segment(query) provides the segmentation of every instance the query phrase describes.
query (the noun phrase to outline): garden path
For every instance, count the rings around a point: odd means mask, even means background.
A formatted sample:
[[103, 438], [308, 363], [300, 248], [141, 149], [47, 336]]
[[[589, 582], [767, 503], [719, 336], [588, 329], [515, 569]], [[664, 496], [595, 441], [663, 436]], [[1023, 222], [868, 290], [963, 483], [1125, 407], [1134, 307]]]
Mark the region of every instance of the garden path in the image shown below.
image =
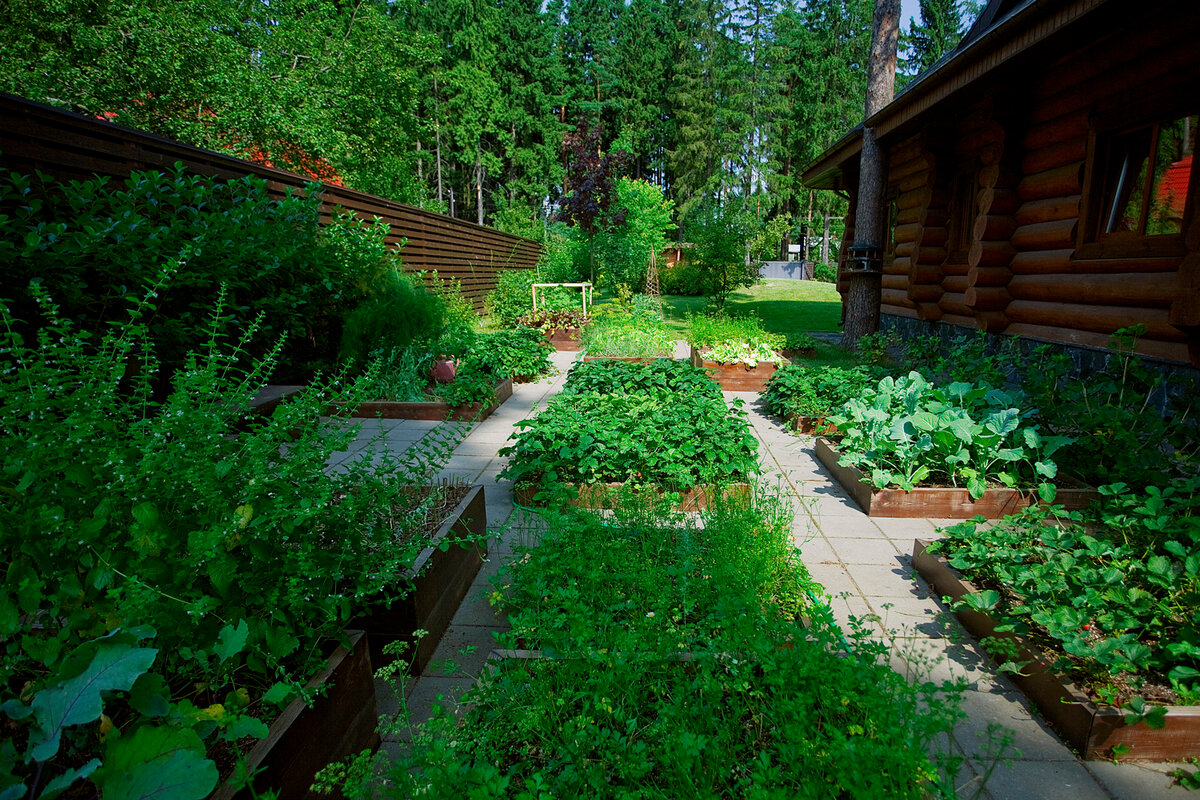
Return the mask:
[[[990, 669], [978, 648], [911, 570], [913, 538], [938, 538], [937, 527], [957, 520], [919, 519], [874, 519], [867, 517], [816, 460], [813, 437], [798, 436], [760, 410], [756, 393], [726, 393], [727, 400], [742, 399], [756, 436], [765, 479], [785, 493], [796, 509], [795, 538], [812, 576], [828, 590], [834, 615], [845, 627], [851, 616], [864, 620], [869, 634], [889, 640], [896, 669], [933, 678], [963, 677], [969, 682], [963, 705], [969, 718], [954, 731], [954, 746], [969, 757], [960, 777], [961, 796], [997, 800], [1025, 800], [1035, 798], [1146, 800], [1191, 796], [1166, 774], [1177, 765], [1081, 762], [1033, 714], [1009, 680]], [[456, 713], [456, 699], [474, 683], [495, 644], [495, 634], [508, 625], [488, 604], [489, 580], [520, 545], [537, 540], [539, 519], [513, 507], [511, 483], [497, 480], [505, 460], [497, 454], [516, 426], [561, 389], [566, 373], [579, 354], [555, 353], [558, 376], [515, 387], [514, 396], [484, 422], [472, 425], [440, 476], [485, 485], [489, 527], [504, 529], [499, 538], [491, 541], [489, 555], [425, 673], [404, 687], [412, 725], [436, 713]], [[986, 762], [984, 733], [991, 722], [1013, 730], [1020, 755], [1008, 766], [999, 765], [978, 792]], [[381, 421], [366, 426], [360, 442], [382, 424], [386, 442], [400, 450], [432, 429], [437, 422]], [[386, 684], [380, 684], [380, 714], [387, 719], [402, 703]], [[385, 735], [384, 750], [395, 752], [409, 736], [403, 728]], [[353, 448], [342, 458], [355, 458]]]

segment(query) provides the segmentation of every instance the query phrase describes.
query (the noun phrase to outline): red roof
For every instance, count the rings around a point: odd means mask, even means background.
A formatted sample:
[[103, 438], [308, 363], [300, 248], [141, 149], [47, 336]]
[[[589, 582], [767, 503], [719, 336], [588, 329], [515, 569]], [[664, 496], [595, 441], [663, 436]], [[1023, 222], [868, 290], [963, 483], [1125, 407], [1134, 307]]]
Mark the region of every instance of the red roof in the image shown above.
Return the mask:
[[1170, 208], [1173, 216], [1182, 218], [1188, 195], [1189, 185], [1189, 180], [1192, 170], [1193, 155], [1190, 154], [1184, 158], [1171, 164], [1167, 169], [1159, 181], [1156, 200], [1158, 204]]

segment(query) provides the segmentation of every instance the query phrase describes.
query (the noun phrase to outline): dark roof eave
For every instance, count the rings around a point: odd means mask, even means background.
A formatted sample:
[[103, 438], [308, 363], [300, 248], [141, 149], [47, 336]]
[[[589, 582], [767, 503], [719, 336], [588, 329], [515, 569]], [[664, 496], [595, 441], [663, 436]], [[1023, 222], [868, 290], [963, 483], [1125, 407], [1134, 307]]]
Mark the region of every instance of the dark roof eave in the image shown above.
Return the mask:
[[[861, 144], [861, 130], [864, 125], [872, 126], [880, 139], [901, 126], [915, 121], [950, 95], [963, 90], [987, 76], [998, 64], [1008, 62], [1044, 39], [1075, 22], [1109, 0], [1030, 0], [997, 21], [993, 27], [944, 59], [931, 70], [918, 78], [886, 106], [833, 145], [814, 161], [803, 174], [805, 184], [813, 188], [837, 188], [812, 182], [840, 175], [847, 160], [857, 155]], [[1037, 36], [1007, 37], [1010, 31], [1020, 31], [1026, 27]], [[970, 69], [990, 57], [993, 62], [985, 69]], [[851, 148], [846, 146], [852, 135], [858, 146]], [[1043, 14], [1045, 18], [1038, 27], [1035, 21]]]
[[802, 181], [806, 187], [816, 189], [842, 189], [843, 165], [861, 150], [861, 139], [864, 124], [860, 123], [827, 149], [823, 154], [806, 166], [802, 173]]

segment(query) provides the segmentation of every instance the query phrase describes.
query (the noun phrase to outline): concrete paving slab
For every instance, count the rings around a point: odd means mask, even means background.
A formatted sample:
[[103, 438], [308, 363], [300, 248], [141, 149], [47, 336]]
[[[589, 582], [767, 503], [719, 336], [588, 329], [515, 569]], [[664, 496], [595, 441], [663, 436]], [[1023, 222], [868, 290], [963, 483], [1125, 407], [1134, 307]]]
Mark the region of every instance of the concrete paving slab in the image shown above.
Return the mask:
[[[998, 765], [988, 778], [985, 789], [988, 797], [994, 800], [1104, 800], [1110, 796], [1096, 781], [1092, 775], [1077, 761], [1058, 761], [1052, 762], [1019, 760], [1008, 766]], [[974, 764], [975, 770], [980, 771], [982, 766]]]
[[838, 515], [824, 519], [817, 516], [817, 524], [823, 534], [830, 540], [840, 538], [871, 539], [878, 541], [881, 548], [892, 547], [884, 534], [871, 518], [860, 513], [856, 514]]
[[897, 542], [901, 548], [911, 550], [913, 540], [919, 538], [927, 540], [931, 539], [936, 531], [928, 519], [920, 518], [871, 518], [875, 525], [889, 538]]
[[897, 563], [893, 565], [869, 565], [857, 564], [847, 565], [848, 572], [865, 597], [904, 598], [919, 595], [921, 590], [909, 578], [909, 569]]
[[839, 538], [828, 539], [833, 549], [841, 561], [848, 565], [862, 565], [893, 566], [900, 553], [890, 540], [875, 538]]
[[964, 692], [962, 709], [967, 717], [955, 728], [954, 735], [957, 744], [971, 757], [978, 758], [988, 751], [988, 725], [1001, 724], [1013, 733], [1014, 757], [1027, 762], [1063, 762], [1077, 765], [1078, 761], [1055, 734], [1029, 713], [1028, 705], [1019, 693], [980, 691]]
[[[1179, 798], [1195, 797], [1194, 792], [1176, 783], [1170, 773], [1179, 768], [1180, 764], [1148, 764], [1126, 763], [1116, 764], [1109, 762], [1087, 762], [1086, 768], [1104, 789], [1120, 800], [1169, 800]], [[1186, 767], [1185, 772], [1194, 772], [1196, 767]]]
[[797, 543], [804, 564], [837, 564], [839, 559], [830, 542], [823, 537], [814, 537]]
[[460, 677], [474, 678], [479, 675], [487, 659], [488, 653], [497, 646], [496, 638], [493, 634], [494, 628], [487, 625], [456, 624], [447, 630], [424, 672], [423, 676]]

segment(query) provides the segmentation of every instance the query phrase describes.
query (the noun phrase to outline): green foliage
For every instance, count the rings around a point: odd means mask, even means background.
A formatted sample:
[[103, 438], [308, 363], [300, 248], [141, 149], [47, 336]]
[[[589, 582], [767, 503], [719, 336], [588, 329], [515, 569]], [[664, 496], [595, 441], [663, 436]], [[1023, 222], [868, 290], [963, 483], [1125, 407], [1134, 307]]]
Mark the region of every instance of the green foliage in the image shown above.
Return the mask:
[[719, 384], [712, 380], [706, 373], [687, 362], [668, 359], [658, 359], [648, 363], [638, 363], [602, 360], [577, 363], [569, 373], [563, 389], [564, 393], [589, 394], [673, 394], [703, 396], [716, 400], [723, 398]]
[[472, 349], [470, 358], [498, 378], [511, 377], [518, 381], [531, 379], [552, 373], [553, 365], [551, 360], [552, 348], [539, 330], [523, 327], [514, 329], [478, 335]]
[[776, 351], [786, 344], [786, 336], [765, 332], [759, 319], [752, 315], [733, 316], [723, 311], [705, 313], [689, 315], [688, 342], [702, 351], [702, 356], [707, 360], [723, 363], [744, 363], [752, 367], [759, 362], [782, 363], [783, 359]]
[[664, 198], [663, 189], [646, 181], [621, 178], [616, 187], [616, 205], [625, 210], [625, 223], [611, 230], [597, 235], [595, 242], [597, 262], [604, 284], [614, 291], [618, 285], [625, 285], [634, 290], [640, 290], [645, 282], [650, 259], [658, 256], [667, 245], [667, 234], [676, 227], [672, 220], [674, 203]]
[[[89, 778], [108, 793], [148, 791], [173, 775], [181, 779], [169, 797], [201, 797], [212, 788], [204, 753], [214, 739], [265, 735], [265, 726], [231, 712], [247, 706], [260, 715], [269, 704], [296, 696], [316, 668], [320, 639], [337, 636], [366, 596], [406, 589], [396, 577], [411, 565], [425, 542], [413, 508], [414, 487], [440, 466], [455, 444], [452, 430], [436, 435], [399, 461], [384, 454], [330, 474], [325, 465], [333, 453], [348, 446], [355, 430], [321, 418], [334, 402], [358, 403], [371, 376], [348, 384], [341, 374], [280, 405], [269, 419], [247, 422], [251, 399], [268, 378], [277, 350], [262, 360], [246, 359], [247, 345], [257, 330], [229, 339], [224, 305], [217, 303], [206, 343], [170, 379], [164, 400], [154, 399], [162, 377], [147, 323], [155, 309], [145, 304], [97, 337], [59, 318], [46, 296], [35, 293], [48, 324], [28, 342], [13, 330], [10, 311], [3, 309], [0, 437], [6, 456], [0, 479], [0, 543], [6, 556], [6, 579], [0, 595], [0, 671], [5, 675], [3, 712], [28, 729], [29, 738], [8, 736], [0, 751], [12, 755], [13, 740], [30, 749], [28, 759], [0, 761], [17, 781], [63, 775]], [[109, 729], [103, 749], [88, 724], [98, 720]], [[87, 763], [80, 773], [62, 770]]]
[[819, 344], [818, 340], [810, 334], [801, 332], [789, 332], [785, 337], [784, 349], [801, 353], [815, 354]]
[[[487, 305], [490, 313], [505, 327], [515, 327], [522, 316], [533, 311], [532, 284], [551, 281], [540, 278], [535, 270], [512, 270], [500, 271], [496, 287], [487, 296]], [[579, 292], [565, 287], [546, 287], [538, 290], [538, 310], [558, 311], [582, 308]]]
[[1156, 697], [1168, 686], [1185, 703], [1200, 702], [1200, 630], [1196, 623], [1197, 599], [1200, 595], [1200, 481], [1194, 475], [1163, 488], [1151, 487], [1136, 493], [1122, 483], [1102, 487], [1103, 502], [1086, 513], [1075, 512], [1067, 518], [1036, 506], [992, 526], [970, 521], [946, 529], [946, 538], [931, 547], [976, 584], [994, 590], [985, 610], [1000, 620], [1004, 629], [1033, 635], [1057, 652], [1056, 666], [1105, 702], [1119, 705], [1141, 699], [1130, 696], [1156, 687]]
[[877, 371], [864, 366], [843, 367], [808, 367], [797, 365], [786, 365], [774, 373], [762, 397], [763, 406], [768, 413], [787, 418], [795, 416], [825, 419], [849, 400], [860, 396], [869, 387], [876, 384], [880, 376]]
[[792, 225], [790, 218], [781, 215], [769, 220], [752, 238], [749, 243], [751, 259], [762, 261], [772, 261], [781, 259], [781, 245], [785, 236], [789, 236]]
[[731, 412], [721, 400], [707, 393], [671, 393], [605, 394], [573, 392], [558, 395], [533, 419], [519, 422], [515, 443], [499, 451], [510, 460], [500, 477], [536, 486], [538, 500], [556, 502], [569, 494], [568, 484], [627, 483], [637, 486], [657, 486], [672, 490], [686, 490], [697, 485], [742, 482], [758, 472], [756, 444], [743, 412]]
[[902, 345], [905, 360], [911, 368], [920, 371], [931, 380], [954, 381], [984, 381], [998, 386], [1004, 385], [1016, 374], [1021, 361], [1016, 339], [1009, 337], [998, 339], [979, 330], [969, 334], [958, 334], [944, 344], [937, 336], [931, 335], [907, 337]]
[[[1119, 481], [1140, 488], [1159, 484], [1164, 477], [1183, 477], [1195, 473], [1197, 449], [1200, 445], [1195, 412], [1200, 403], [1200, 394], [1194, 384], [1175, 384], [1149, 368], [1132, 352], [1139, 330], [1122, 330], [1115, 333], [1108, 370], [1083, 377], [1074, 377], [1069, 358], [1046, 347], [1039, 348], [1022, 364], [1023, 384], [1041, 407], [1041, 422], [1051, 431], [1074, 438], [1076, 442], [1060, 455], [1064, 467], [1093, 485]], [[1172, 399], [1166, 416], [1153, 400], [1156, 394], [1169, 393]]]
[[746, 247], [749, 236], [749, 222], [745, 212], [731, 202], [712, 209], [699, 210], [689, 223], [688, 231], [696, 246], [689, 254], [698, 273], [698, 282], [703, 294], [717, 307], [722, 306], [730, 294], [739, 288], [753, 285], [758, 279], [758, 267], [754, 262], [748, 263]]
[[[536, 650], [535, 657], [499, 661], [467, 699], [473, 709], [464, 716], [437, 716], [415, 733], [412, 748], [388, 766], [386, 796], [643, 797], [647, 798], [781, 796], [812, 799], [833, 796], [923, 798], [953, 785], [955, 761], [936, 754], [935, 740], [958, 719], [958, 694], [950, 684], [909, 683], [886, 665], [885, 646], [858, 635], [849, 651], [828, 614], [810, 600], [815, 589], [791, 547], [790, 512], [780, 499], [763, 494], [753, 502], [728, 502], [703, 513], [700, 521], [639, 505], [627, 495], [611, 517], [573, 513], [549, 515], [543, 542], [519, 557], [497, 578], [494, 599], [515, 621], [506, 643]], [[855, 769], [867, 758], [877, 769]]]
[[832, 284], [837, 282], [837, 268], [836, 264], [816, 263], [814, 267], [814, 273], [813, 280]]
[[370, 286], [368, 297], [346, 316], [343, 326], [340, 356], [349, 365], [361, 368], [374, 353], [387, 352], [417, 344], [430, 346], [443, 335], [446, 324], [446, 307], [441, 298], [409, 275], [394, 269], [381, 274]]
[[827, 420], [839, 429], [840, 463], [862, 468], [873, 485], [879, 488], [895, 485], [907, 491], [919, 484], [965, 485], [973, 499], [981, 497], [989, 485], [1036, 489], [1043, 500], [1052, 501], [1057, 491], [1053, 482], [1059, 470], [1051, 458], [1070, 438], [1042, 434], [1032, 420], [1037, 410], [1020, 408], [1023, 397], [984, 384], [954, 383], [943, 386], [928, 383], [917, 371], [901, 378], [884, 377], [876, 386], [849, 400]]
[[[305, 343], [336, 339], [337, 318], [361, 298], [366, 284], [389, 265], [383, 228], [344, 215], [320, 227], [320, 196], [313, 186], [305, 195], [272, 200], [265, 181], [249, 178], [224, 181], [186, 174], [180, 164], [170, 171], [135, 173], [121, 184], [101, 178], [68, 184], [11, 173], [0, 182], [0, 219], [9, 233], [0, 242], [0, 269], [10, 282], [12, 313], [27, 336], [40, 324], [40, 309], [25, 287], [35, 281], [56, 300], [60, 314], [85, 330], [97, 330], [122, 314], [130, 297], [140, 297], [153, 286], [157, 313], [146, 321], [157, 353], [170, 370], [182, 363], [185, 352], [205, 344], [208, 316], [222, 286], [227, 298], [225, 313], [243, 327], [262, 314], [261, 339], [248, 345], [260, 356], [280, 336], [288, 336], [284, 366], [294, 372], [311, 360], [333, 361], [330, 347]], [[187, 263], [167, 286], [157, 286], [163, 264], [177, 259]]]
[[656, 313], [644, 311], [639, 313], [614, 306], [603, 306], [598, 308], [591, 324], [582, 330], [581, 342], [588, 355], [654, 358], [672, 356], [676, 334]]

